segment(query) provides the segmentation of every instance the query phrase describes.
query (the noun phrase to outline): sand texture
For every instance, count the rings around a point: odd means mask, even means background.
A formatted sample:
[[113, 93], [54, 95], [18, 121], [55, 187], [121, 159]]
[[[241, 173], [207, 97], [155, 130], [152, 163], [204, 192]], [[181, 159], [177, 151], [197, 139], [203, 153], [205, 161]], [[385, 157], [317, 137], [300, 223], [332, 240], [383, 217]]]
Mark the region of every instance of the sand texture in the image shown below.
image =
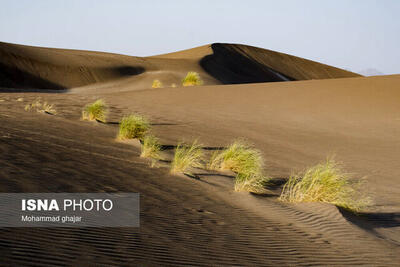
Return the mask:
[[[137, 228], [85, 228], [73, 229], [45, 228], [41, 229], [15, 228], [0, 228], [0, 266], [92, 266], [96, 264], [103, 266], [398, 266], [400, 259], [400, 92], [400, 75], [368, 77], [289, 55], [250, 46], [229, 44], [213, 44], [178, 52], [150, 57], [135, 57], [95, 52], [42, 48], [0, 43], [0, 119], [0, 192], [139, 192], [141, 196], [141, 226]], [[132, 112], [142, 113], [151, 120], [153, 133], [159, 137], [165, 148], [165, 157], [170, 158], [178, 141], [198, 139], [207, 152], [226, 146], [236, 138], [245, 138], [260, 149], [265, 159], [265, 171], [278, 183], [268, 194], [260, 195], [233, 191], [233, 174], [197, 169], [195, 178], [169, 174], [168, 162], [161, 162], [157, 168], [151, 168], [149, 161], [140, 157], [140, 147], [115, 140], [121, 117]], [[366, 177], [365, 191], [374, 201], [373, 205], [356, 216], [333, 205], [321, 203], [288, 204], [277, 201], [284, 180], [293, 172], [320, 162], [333, 154], [355, 178]], [[101, 97], [110, 107], [108, 123], [80, 121], [82, 107]], [[54, 104], [56, 115], [25, 111], [23, 106], [38, 99]], [[204, 82], [204, 86], [182, 87], [181, 81], [188, 71], [197, 71]], [[151, 88], [154, 78], [163, 82], [163, 88]]]

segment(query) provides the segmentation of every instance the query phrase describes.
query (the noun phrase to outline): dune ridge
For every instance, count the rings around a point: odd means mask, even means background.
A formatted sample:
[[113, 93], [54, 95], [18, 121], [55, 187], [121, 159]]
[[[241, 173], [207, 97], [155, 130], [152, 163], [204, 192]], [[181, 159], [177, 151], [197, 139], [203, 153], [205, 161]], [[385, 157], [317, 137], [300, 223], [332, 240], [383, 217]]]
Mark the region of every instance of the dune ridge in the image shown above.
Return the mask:
[[153, 79], [162, 79], [166, 85], [179, 84], [187, 71], [198, 71], [202, 77], [205, 85], [284, 81], [352, 77], [356, 77], [360, 75], [308, 60], [260, 48], [243, 45], [217, 43], [168, 54], [149, 57], [136, 57], [107, 53], [76, 50], [36, 47], [5, 43], [0, 42], [0, 87], [7, 88], [30, 89], [49, 89], [60, 90], [107, 82], [128, 77], [133, 77], [139, 89], [148, 88]]

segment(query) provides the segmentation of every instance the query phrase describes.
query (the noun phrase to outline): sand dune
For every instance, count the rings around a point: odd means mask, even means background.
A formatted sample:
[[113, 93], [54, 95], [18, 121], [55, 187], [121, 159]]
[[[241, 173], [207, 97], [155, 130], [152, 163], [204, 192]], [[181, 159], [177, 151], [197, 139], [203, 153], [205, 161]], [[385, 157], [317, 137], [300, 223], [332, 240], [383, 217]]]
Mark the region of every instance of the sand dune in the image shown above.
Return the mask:
[[[335, 266], [365, 265], [380, 266], [397, 266], [400, 259], [400, 191], [399, 187], [400, 127], [400, 75], [373, 77], [364, 77], [332, 67], [271, 51], [240, 45], [216, 44], [153, 57], [141, 58], [94, 52], [28, 47], [1, 43], [1, 59], [0, 86], [19, 90], [0, 94], [0, 139], [0, 192], [141, 192], [141, 226], [137, 229], [98, 228], [94, 229], [0, 229], [0, 253], [10, 266], [86, 265], [92, 263], [107, 265], [140, 266], [222, 265], [271, 266]], [[313, 203], [293, 205], [276, 201], [281, 187], [271, 189], [271, 195], [261, 196], [233, 192], [233, 176], [198, 170], [198, 179], [170, 175], [167, 167], [149, 168], [149, 161], [139, 158], [139, 148], [115, 141], [120, 117], [131, 112], [139, 112], [151, 118], [154, 132], [165, 145], [174, 146], [181, 140], [199, 140], [206, 148], [223, 147], [236, 138], [246, 138], [261, 150], [266, 160], [265, 170], [273, 179], [284, 180], [294, 171], [315, 164], [333, 153], [356, 178], [366, 176], [367, 185], [364, 189], [375, 201], [374, 205], [357, 216], [329, 204]], [[108, 125], [79, 121], [83, 105], [102, 97], [111, 107]], [[166, 85], [179, 82], [187, 71], [198, 71], [205, 82], [205, 86], [150, 89], [152, 79], [161, 79]], [[55, 105], [57, 116], [24, 111], [24, 106], [39, 97]], [[39, 90], [72, 88], [59, 94]], [[246, 83], [251, 81], [260, 83], [220, 85], [224, 83]], [[115, 71], [123, 67], [137, 72]], [[36, 88], [40, 92], [28, 92], [27, 88]], [[264, 81], [290, 81], [274, 83]], [[165, 152], [172, 155], [172, 149]]]
[[[233, 183], [230, 178], [214, 176], [203, 176], [198, 180], [171, 176], [165, 168], [151, 169], [146, 161], [140, 159], [138, 151], [127, 145], [117, 143], [113, 140], [116, 132], [115, 127], [80, 122], [64, 111], [65, 118], [51, 117], [41, 114], [26, 114], [20, 109], [2, 109], [0, 132], [1, 163], [5, 166], [0, 171], [2, 192], [110, 192], [127, 191], [140, 192], [142, 196], [142, 215], [140, 228], [115, 229], [111, 228], [85, 229], [0, 229], [0, 247], [3, 259], [12, 265], [83, 265], [88, 262], [110, 265], [163, 265], [172, 266], [189, 264], [199, 266], [222, 265], [297, 265], [301, 266], [316, 265], [370, 265], [395, 266], [399, 251], [394, 244], [378, 237], [352, 223], [335, 207], [329, 205], [295, 206], [278, 203], [272, 198], [256, 198], [250, 195], [232, 192]], [[74, 111], [79, 111], [81, 99], [72, 97], [62, 100], [53, 94], [45, 97], [62, 106], [72, 107]], [[174, 125], [160, 126], [156, 127], [158, 132], [167, 126], [173, 133]], [[160, 118], [154, 121], [160, 124], [166, 120]], [[22, 167], [20, 158], [24, 158]]]
[[107, 53], [35, 47], [4, 43], [0, 43], [0, 87], [7, 88], [46, 89], [64, 89], [100, 83], [123, 78], [131, 77], [132, 84], [138, 89], [149, 88], [153, 79], [162, 79], [165, 86], [169, 86], [173, 83], [179, 85], [188, 70], [199, 72], [206, 85], [259, 82], [337, 78], [346, 77], [355, 77], [360, 75], [329, 66], [289, 55], [268, 50], [244, 45], [222, 44], [214, 44], [169, 54], [142, 58]]

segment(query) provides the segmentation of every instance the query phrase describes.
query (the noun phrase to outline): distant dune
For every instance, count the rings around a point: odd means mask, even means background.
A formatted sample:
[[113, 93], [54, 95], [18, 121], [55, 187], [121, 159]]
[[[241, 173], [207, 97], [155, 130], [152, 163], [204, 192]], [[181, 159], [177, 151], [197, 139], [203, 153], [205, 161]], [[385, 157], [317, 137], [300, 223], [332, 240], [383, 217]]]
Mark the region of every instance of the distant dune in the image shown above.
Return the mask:
[[200, 73], [205, 85], [285, 81], [353, 77], [361, 76], [360, 75], [319, 63], [293, 56], [260, 48], [243, 45], [218, 43], [173, 53], [151, 57], [136, 57], [107, 53], [36, 47], [5, 43], [0, 43], [0, 87], [6, 88], [47, 89], [64, 89], [78, 87], [125, 78], [130, 78], [133, 86], [137, 89], [147, 88], [153, 79], [162, 79], [165, 85], [179, 84], [187, 71], [196, 71]]
[[369, 68], [365, 69], [359, 72], [361, 74], [365, 76], [376, 76], [385, 75], [385, 74], [376, 69], [372, 68]]

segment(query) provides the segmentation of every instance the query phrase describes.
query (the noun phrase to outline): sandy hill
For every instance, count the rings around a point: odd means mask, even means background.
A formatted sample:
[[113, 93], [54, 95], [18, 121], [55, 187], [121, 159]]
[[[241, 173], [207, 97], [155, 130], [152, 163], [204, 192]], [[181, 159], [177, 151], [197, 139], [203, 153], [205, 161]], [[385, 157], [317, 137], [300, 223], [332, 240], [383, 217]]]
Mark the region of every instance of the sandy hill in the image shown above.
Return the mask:
[[200, 73], [205, 85], [285, 81], [353, 77], [360, 76], [354, 73], [290, 55], [245, 45], [223, 44], [218, 43], [173, 53], [151, 57], [134, 57], [107, 53], [60, 49], [27, 46], [5, 43], [0, 43], [0, 87], [7, 88], [54, 89], [64, 89], [100, 83], [129, 77], [131, 84], [138, 89], [147, 88], [154, 79], [160, 79], [166, 87], [174, 83], [179, 85], [182, 79], [188, 71], [196, 71]]
[[[141, 58], [94, 52], [29, 47], [1, 43], [1, 86], [15, 88], [17, 92], [0, 92], [0, 192], [141, 192], [141, 226], [137, 228], [0, 228], [0, 253], [2, 260], [11, 266], [86, 266], [92, 263], [107, 266], [311, 266], [398, 266], [400, 251], [400, 196], [398, 160], [400, 156], [400, 75], [366, 77], [311, 61], [267, 50], [241, 45], [215, 44], [163, 55]], [[260, 150], [265, 160], [265, 173], [277, 181], [285, 181], [292, 173], [325, 160], [327, 156], [336, 155], [336, 160], [344, 163], [346, 172], [351, 173], [353, 178], [365, 177], [366, 183], [362, 191], [373, 199], [374, 205], [356, 215], [327, 203], [283, 203], [277, 200], [283, 184], [278, 184], [265, 195], [254, 195], [243, 192], [234, 192], [234, 175], [196, 168], [197, 179], [170, 174], [169, 163], [178, 142], [198, 140], [203, 146], [205, 153], [211, 153], [239, 138], [245, 138]], [[168, 157], [151, 169], [149, 161], [140, 157], [140, 147], [115, 140], [122, 115], [139, 112], [151, 120], [151, 133], [159, 137]], [[82, 107], [100, 98], [110, 106], [108, 123], [81, 121]], [[188, 70], [200, 72], [206, 86], [171, 87], [170, 83], [178, 84]], [[23, 109], [39, 98], [53, 105], [57, 112], [54, 116]], [[150, 90], [152, 80], [158, 78], [167, 86]], [[40, 88], [54, 89], [73, 88], [67, 91], [46, 92]], [[257, 81], [251, 84], [224, 84]], [[36, 88], [35, 93], [23, 88]], [[265, 82], [286, 80], [291, 82]]]

